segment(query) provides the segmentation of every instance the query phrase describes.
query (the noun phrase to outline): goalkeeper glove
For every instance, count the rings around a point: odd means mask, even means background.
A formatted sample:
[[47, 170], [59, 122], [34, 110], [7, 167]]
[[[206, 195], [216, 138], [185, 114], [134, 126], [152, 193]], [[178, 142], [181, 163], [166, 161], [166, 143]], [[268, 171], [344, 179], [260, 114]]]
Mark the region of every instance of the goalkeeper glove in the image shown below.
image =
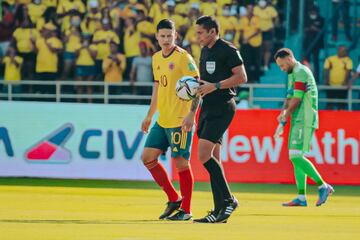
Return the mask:
[[276, 130], [274, 135], [274, 139], [276, 139], [280, 137], [283, 133], [284, 131], [284, 126], [286, 125], [286, 121], [281, 121], [283, 122], [280, 122]]

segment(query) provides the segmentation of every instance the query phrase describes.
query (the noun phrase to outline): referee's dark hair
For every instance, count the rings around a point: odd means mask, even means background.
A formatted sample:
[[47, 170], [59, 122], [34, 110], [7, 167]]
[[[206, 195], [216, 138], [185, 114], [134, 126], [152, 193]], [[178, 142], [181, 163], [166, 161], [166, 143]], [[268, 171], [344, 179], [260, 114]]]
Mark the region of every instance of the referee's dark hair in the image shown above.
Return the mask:
[[290, 57], [294, 57], [293, 52], [288, 48], [283, 48], [279, 49], [275, 54], [274, 57], [275, 61], [277, 58], [284, 58], [290, 56]]
[[175, 29], [175, 24], [172, 20], [168, 19], [164, 19], [160, 21], [157, 26], [157, 32], [161, 29], [168, 29], [172, 30]]
[[200, 25], [209, 32], [210, 30], [214, 28], [217, 34], [219, 33], [219, 29], [220, 27], [218, 22], [215, 18], [211, 16], [206, 15], [198, 18], [196, 22], [197, 25]]

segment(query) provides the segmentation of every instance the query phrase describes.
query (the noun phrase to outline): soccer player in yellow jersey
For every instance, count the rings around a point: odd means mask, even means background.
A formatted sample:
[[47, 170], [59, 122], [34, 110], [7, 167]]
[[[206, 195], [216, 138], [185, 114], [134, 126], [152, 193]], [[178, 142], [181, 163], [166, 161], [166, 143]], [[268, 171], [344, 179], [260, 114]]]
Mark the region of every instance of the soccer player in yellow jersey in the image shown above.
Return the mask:
[[[158, 119], [151, 129], [147, 138], [142, 158], [144, 164], [148, 169], [157, 183], [164, 190], [168, 197], [167, 207], [164, 212], [159, 218], [171, 220], [188, 220], [192, 218], [190, 207], [192, 191], [194, 182], [192, 173], [189, 162], [192, 131], [196, 110], [198, 106], [199, 99], [195, 98], [192, 102], [180, 100], [176, 95], [175, 88], [177, 80], [184, 76], [190, 76], [198, 78], [199, 73], [192, 57], [184, 50], [175, 45], [175, 40], [177, 35], [174, 22], [168, 19], [163, 19], [158, 23], [157, 28], [156, 37], [162, 50], [153, 55], [152, 64], [155, 82], [149, 111], [141, 126], [142, 131], [147, 133], [154, 114], [157, 110], [160, 113]], [[179, 196], [171, 182], [165, 169], [158, 160], [159, 155], [166, 151], [169, 146], [171, 149], [171, 155], [174, 161], [179, 177], [181, 197]], [[180, 210], [171, 216], [170, 216], [175, 210]]]

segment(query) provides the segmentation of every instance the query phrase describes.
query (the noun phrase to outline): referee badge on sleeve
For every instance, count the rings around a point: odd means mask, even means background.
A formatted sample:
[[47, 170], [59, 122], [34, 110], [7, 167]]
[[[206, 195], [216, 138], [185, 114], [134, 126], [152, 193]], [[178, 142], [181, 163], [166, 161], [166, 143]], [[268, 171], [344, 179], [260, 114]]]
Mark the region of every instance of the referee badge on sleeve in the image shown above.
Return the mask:
[[206, 64], [206, 70], [209, 74], [213, 74], [215, 72], [216, 66], [216, 62], [212, 61], [207, 61]]

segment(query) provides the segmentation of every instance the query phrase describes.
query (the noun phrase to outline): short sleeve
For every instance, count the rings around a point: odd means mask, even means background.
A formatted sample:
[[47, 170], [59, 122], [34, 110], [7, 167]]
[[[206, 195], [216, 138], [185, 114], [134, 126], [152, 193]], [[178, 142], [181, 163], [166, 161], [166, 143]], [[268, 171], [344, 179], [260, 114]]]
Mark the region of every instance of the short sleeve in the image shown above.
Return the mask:
[[19, 36], [20, 32], [20, 29], [19, 28], [15, 30], [13, 34], [13, 37], [17, 40]]
[[330, 61], [328, 57], [325, 61], [324, 65], [324, 69], [330, 69]]
[[62, 49], [63, 48], [63, 44], [62, 43], [59, 39], [55, 38], [54, 41], [54, 47]]
[[8, 64], [10, 62], [10, 58], [7, 56], [3, 58], [3, 62], [4, 64]]
[[271, 9], [271, 14], [272, 18], [274, 18], [278, 16], [278, 13], [274, 7], [269, 8]]
[[351, 59], [347, 59], [349, 60], [346, 62], [346, 69], [351, 71], [353, 67], [353, 64]]
[[155, 56], [155, 54], [152, 59], [152, 64], [154, 79], [155, 82], [159, 82], [160, 80], [159, 72], [158, 72], [157, 68], [158, 68]]
[[41, 46], [41, 39], [37, 39], [35, 43], [37, 49], [38, 47], [38, 50]]
[[121, 43], [120, 42], [120, 40], [119, 37], [115, 34], [117, 33], [113, 33], [113, 35], [112, 40], [117, 44]]
[[235, 48], [229, 47], [228, 46], [227, 54], [225, 54], [226, 58], [225, 60], [227, 65], [232, 69], [233, 68], [237, 66], [239, 66], [243, 64], [243, 60], [242, 58], [239, 50]]
[[181, 61], [182, 71], [183, 75], [186, 76], [199, 77], [199, 72], [195, 62], [191, 56], [190, 54], [186, 53], [182, 55], [182, 63]]
[[18, 63], [17, 64], [21, 65], [23, 62], [23, 58], [18, 56], [14, 58], [16, 59], [14, 60]]

